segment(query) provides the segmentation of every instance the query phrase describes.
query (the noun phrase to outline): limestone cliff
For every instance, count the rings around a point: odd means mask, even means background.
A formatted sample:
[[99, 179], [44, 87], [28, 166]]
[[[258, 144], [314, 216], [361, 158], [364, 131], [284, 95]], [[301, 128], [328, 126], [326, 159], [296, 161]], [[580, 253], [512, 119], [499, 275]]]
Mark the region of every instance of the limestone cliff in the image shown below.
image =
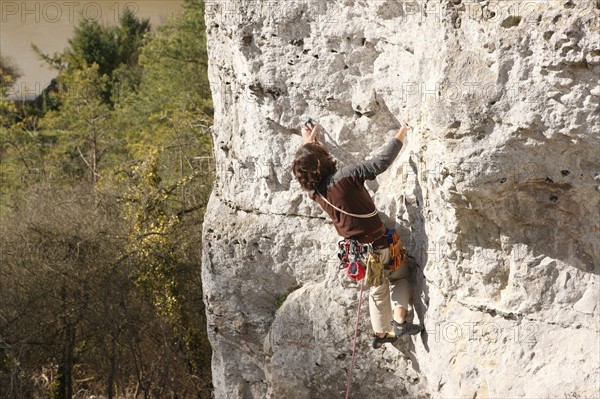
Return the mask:
[[211, 86], [215, 107], [214, 141], [217, 177], [203, 229], [203, 285], [213, 351], [213, 375], [217, 398], [331, 399], [344, 396], [359, 289], [339, 278], [335, 248], [338, 238], [326, 215], [302, 192], [289, 171], [293, 154], [302, 143], [298, 128], [306, 115], [317, 119], [323, 127], [321, 138], [343, 166], [374, 155], [404, 121], [414, 128], [406, 146], [390, 169], [368, 185], [388, 226], [396, 226], [413, 257], [414, 318], [425, 323], [428, 332], [376, 351], [369, 348], [370, 326], [364, 304], [352, 390], [352, 398], [416, 397], [421, 398], [576, 398], [599, 397], [600, 184], [599, 77], [600, 68], [599, 5], [597, 1], [421, 1], [237, 1], [207, 2], [206, 10]]

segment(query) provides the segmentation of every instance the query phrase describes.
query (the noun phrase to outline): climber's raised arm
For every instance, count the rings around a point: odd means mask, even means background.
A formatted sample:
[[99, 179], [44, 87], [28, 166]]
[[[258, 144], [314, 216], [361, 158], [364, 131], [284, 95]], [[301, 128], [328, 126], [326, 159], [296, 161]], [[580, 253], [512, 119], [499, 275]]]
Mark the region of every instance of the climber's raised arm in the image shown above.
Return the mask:
[[356, 165], [345, 167], [339, 172], [344, 176], [353, 176], [363, 180], [372, 180], [378, 175], [384, 172], [396, 158], [406, 141], [407, 127], [405, 125], [399, 129], [395, 135], [386, 145], [380, 153], [374, 158], [360, 163]]
[[397, 132], [395, 135], [395, 139], [396, 138], [402, 142], [403, 144], [406, 142], [406, 138], [408, 131], [408, 127], [405, 125], [403, 125]]

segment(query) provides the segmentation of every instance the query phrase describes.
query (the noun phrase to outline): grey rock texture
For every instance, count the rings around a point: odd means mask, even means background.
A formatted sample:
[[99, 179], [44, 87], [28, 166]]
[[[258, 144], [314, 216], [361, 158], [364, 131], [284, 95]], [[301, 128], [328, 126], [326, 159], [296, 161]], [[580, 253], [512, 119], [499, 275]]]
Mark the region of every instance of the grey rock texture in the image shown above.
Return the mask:
[[600, 190], [599, 75], [600, 71], [599, 8], [597, 1], [421, 1], [233, 1], [206, 3], [211, 88], [215, 105], [214, 143], [217, 177], [203, 228], [203, 284], [213, 356], [213, 375], [217, 398], [335, 398], [344, 397], [359, 290], [339, 276], [335, 249], [338, 238], [326, 215], [299, 188], [289, 169], [294, 153], [302, 143], [298, 128], [305, 117], [310, 115], [323, 125], [321, 138], [343, 166], [374, 156], [404, 120], [413, 128], [407, 144], [391, 168], [368, 185], [388, 226], [395, 226], [413, 257], [414, 306], [410, 317], [425, 323], [428, 332], [376, 351], [369, 349], [370, 329], [365, 294], [352, 389], [352, 398], [410, 397], [415, 398], [600, 398], [599, 298], [600, 248]]

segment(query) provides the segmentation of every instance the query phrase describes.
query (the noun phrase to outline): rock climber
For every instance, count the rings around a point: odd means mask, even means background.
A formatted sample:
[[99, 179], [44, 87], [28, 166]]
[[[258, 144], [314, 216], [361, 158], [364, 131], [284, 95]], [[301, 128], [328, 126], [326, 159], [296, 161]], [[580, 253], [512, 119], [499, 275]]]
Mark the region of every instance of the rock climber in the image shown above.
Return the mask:
[[310, 119], [303, 125], [302, 134], [305, 144], [297, 150], [292, 166], [292, 170], [302, 189], [309, 192], [309, 197], [320, 205], [329, 215], [339, 235], [347, 239], [351, 238], [363, 243], [372, 243], [373, 252], [379, 254], [383, 268], [378, 284], [369, 286], [369, 310], [373, 333], [372, 347], [376, 349], [388, 342], [394, 342], [402, 335], [409, 334], [414, 335], [422, 332], [423, 326], [406, 322], [411, 290], [408, 280], [409, 270], [407, 263], [393, 271], [387, 269], [390, 259], [389, 243], [385, 234], [387, 230], [379, 216], [372, 198], [364, 186], [365, 180], [372, 180], [387, 169], [398, 155], [406, 140], [408, 130], [406, 126], [401, 127], [385, 146], [379, 155], [372, 159], [350, 166], [338, 169], [336, 162], [325, 146], [318, 140], [317, 133], [318, 124]]

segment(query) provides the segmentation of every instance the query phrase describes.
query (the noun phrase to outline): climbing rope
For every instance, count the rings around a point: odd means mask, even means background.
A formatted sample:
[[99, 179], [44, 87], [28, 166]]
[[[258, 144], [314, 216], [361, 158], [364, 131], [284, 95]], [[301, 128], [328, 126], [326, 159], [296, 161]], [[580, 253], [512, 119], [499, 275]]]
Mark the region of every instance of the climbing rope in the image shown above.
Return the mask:
[[320, 196], [321, 199], [333, 208], [338, 211], [346, 215], [353, 217], [367, 219], [365, 218], [370, 218], [378, 214], [378, 211], [376, 207], [375, 210], [368, 214], [356, 214], [347, 212], [337, 207], [331, 203], [315, 188], [316, 193]]
[[351, 362], [351, 364], [348, 376], [347, 383], [346, 395], [345, 399], [348, 399], [350, 394], [350, 389], [351, 385], [352, 375], [354, 364], [356, 349], [356, 343], [360, 318], [360, 314], [362, 302], [363, 294], [363, 287], [364, 279], [360, 279], [360, 288], [359, 301], [355, 329], [353, 347]]

